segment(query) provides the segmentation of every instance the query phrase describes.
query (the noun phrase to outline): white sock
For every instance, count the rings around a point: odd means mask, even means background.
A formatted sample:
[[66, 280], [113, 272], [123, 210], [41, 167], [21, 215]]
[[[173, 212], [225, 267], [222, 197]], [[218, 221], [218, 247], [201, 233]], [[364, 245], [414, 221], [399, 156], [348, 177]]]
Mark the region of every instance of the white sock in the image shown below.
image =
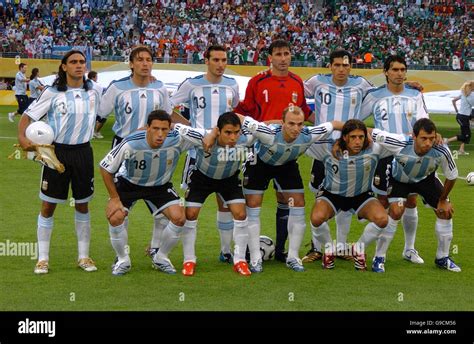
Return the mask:
[[160, 214], [154, 217], [154, 221], [153, 232], [150, 247], [153, 248], [159, 248], [161, 243], [161, 236], [163, 232], [169, 221], [163, 214]]
[[182, 231], [184, 226], [178, 226], [169, 221], [162, 234], [161, 241], [161, 245], [160, 249], [157, 253], [158, 258], [164, 258], [168, 259], [168, 256], [171, 251], [177, 244], [180, 238], [180, 234]]
[[453, 236], [453, 226], [452, 219], [448, 220], [441, 219], [437, 218], [435, 225], [435, 230], [438, 241], [438, 244], [436, 256], [437, 259], [443, 258], [449, 256], [449, 250], [450, 246]]
[[336, 241], [338, 246], [345, 250], [347, 241], [347, 237], [350, 230], [350, 227], [352, 219], [352, 213], [348, 211], [341, 211], [335, 216], [336, 226]]
[[319, 242], [321, 246], [320, 248], [324, 247], [324, 251], [320, 251], [320, 252], [328, 254], [332, 254], [334, 253], [334, 249], [329, 226], [326, 221], [324, 223], [317, 227], [312, 224], [311, 223], [312, 234], [313, 238], [314, 238]]
[[382, 229], [376, 225], [372, 222], [371, 222], [366, 225], [366, 226], [363, 233], [356, 244], [357, 249], [356, 249], [358, 253], [364, 252], [367, 247], [374, 241], [378, 239]]
[[75, 226], [78, 242], [78, 259], [80, 259], [89, 257], [90, 237], [91, 228], [90, 221], [90, 213], [81, 213], [75, 210]]
[[240, 221], [234, 219], [234, 223], [233, 238], [235, 244], [234, 249], [234, 264], [244, 260], [245, 263], [246, 250], [248, 243], [249, 236], [248, 231], [248, 218]]
[[319, 252], [322, 252], [321, 247], [321, 243], [317, 240], [315, 236], [312, 235], [312, 242], [315, 250]]
[[128, 242], [128, 232], [124, 227], [123, 223], [117, 226], [113, 226], [109, 224], [109, 231], [111, 244], [115, 251], [119, 261], [130, 261], [130, 258], [126, 249], [126, 246]]
[[246, 207], [248, 218], [248, 245], [250, 253], [251, 261], [254, 264], [261, 259], [260, 244], [260, 213], [261, 207], [253, 208]]
[[196, 262], [195, 247], [196, 238], [197, 230], [197, 220], [192, 221], [188, 220], [185, 223], [181, 236], [183, 247], [184, 262]]
[[289, 243], [288, 258], [299, 258], [299, 251], [303, 239], [306, 226], [305, 217], [305, 207], [289, 207], [288, 228], [288, 235]]
[[405, 244], [404, 251], [411, 249], [415, 249], [415, 244], [416, 234], [418, 222], [418, 212], [416, 207], [414, 208], [406, 208], [402, 217], [402, 222], [404, 231], [405, 239]]
[[44, 218], [40, 213], [38, 219], [37, 229], [38, 249], [38, 260], [40, 261], [42, 260], [49, 261], [49, 252], [51, 236], [54, 224], [54, 220], [52, 216], [48, 218]]
[[386, 257], [386, 253], [391, 242], [392, 241], [396, 231], [399, 220], [393, 220], [389, 215], [388, 220], [389, 218], [388, 224], [384, 229], [383, 227], [376, 244], [376, 249], [375, 256], [380, 257]]
[[221, 250], [224, 254], [231, 252], [231, 245], [233, 233], [233, 228], [234, 224], [233, 217], [231, 212], [225, 212], [217, 211], [217, 226], [219, 231], [221, 244]]

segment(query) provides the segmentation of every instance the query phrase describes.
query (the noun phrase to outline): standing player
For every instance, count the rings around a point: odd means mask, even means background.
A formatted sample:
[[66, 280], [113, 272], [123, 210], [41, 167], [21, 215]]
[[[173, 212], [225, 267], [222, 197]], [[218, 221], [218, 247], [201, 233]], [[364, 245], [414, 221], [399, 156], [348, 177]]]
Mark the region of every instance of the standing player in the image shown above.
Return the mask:
[[[239, 98], [239, 94], [238, 85], [235, 79], [224, 76], [225, 69], [227, 65], [227, 56], [225, 47], [214, 45], [208, 48], [205, 53], [205, 63], [207, 66], [207, 73], [193, 78], [189, 78], [185, 80], [171, 97], [171, 104], [173, 107], [182, 106], [189, 108], [190, 124], [193, 128], [206, 129], [214, 128], [220, 115], [233, 109], [238, 104]], [[220, 234], [221, 250], [218, 260], [232, 264], [231, 243], [232, 239], [233, 219], [231, 212], [224, 207], [220, 199], [216, 197], [218, 205], [217, 222], [217, 226]], [[188, 154], [183, 172], [182, 188], [187, 188], [187, 180], [194, 166], [196, 157], [195, 151], [191, 150]], [[183, 239], [183, 244], [187, 245], [187, 235]]]
[[[234, 270], [242, 275], [247, 276], [251, 274], [245, 256], [248, 243], [248, 225], [244, 198], [239, 177], [241, 161], [247, 157], [248, 149], [253, 143], [255, 136], [250, 133], [246, 127], [241, 128], [241, 122], [238, 115], [232, 112], [226, 112], [219, 117], [216, 128], [212, 130], [211, 135], [217, 139], [207, 153], [203, 147], [196, 147], [196, 159], [195, 168], [190, 174], [188, 189], [186, 193], [186, 222], [183, 234], [183, 246], [184, 260], [182, 273], [186, 276], [190, 276], [194, 274], [196, 264], [195, 245], [197, 222], [200, 210], [206, 199], [212, 193], [216, 193], [227, 205], [233, 215], [233, 238], [235, 243], [234, 256]], [[260, 136], [263, 141], [268, 136], [268, 143], [274, 139], [269, 128], [252, 120], [244, 122], [248, 124], [255, 123], [258, 131], [262, 133]], [[198, 135], [192, 133], [194, 129], [177, 124], [176, 129], [181, 130], [186, 130], [190, 133], [183, 137], [191, 137]]]
[[[458, 96], [452, 99], [452, 103], [456, 112], [456, 119], [461, 128], [461, 132], [460, 134], [445, 140], [446, 143], [452, 142], [456, 140], [462, 142], [458, 151], [458, 155], [469, 155], [469, 152], [465, 152], [465, 144], [470, 144], [471, 134], [470, 120], [474, 105], [474, 80], [471, 80], [464, 83], [461, 88], [461, 94]], [[459, 100], [461, 100], [460, 105], [459, 111], [456, 102]]]
[[[160, 248], [153, 257], [153, 267], [169, 274], [175, 274], [176, 270], [167, 256], [179, 240], [185, 221], [184, 207], [180, 203], [180, 199], [170, 180], [178, 162], [181, 152], [190, 148], [190, 144], [183, 139], [176, 130], [170, 131], [171, 117], [163, 110], [155, 110], [149, 114], [146, 125], [146, 131], [140, 130], [128, 136], [118, 145], [110, 151], [100, 164], [102, 176], [110, 197], [106, 212], [109, 223], [110, 240], [117, 256], [112, 268], [112, 275], [123, 275], [131, 269], [131, 261], [126, 248], [128, 240], [128, 234], [124, 224], [133, 205], [138, 199], [143, 199], [154, 217], [159, 213], [163, 213], [169, 221], [161, 234]], [[117, 179], [114, 183], [114, 176], [118, 171]]]
[[44, 87], [43, 83], [39, 80], [39, 69], [37, 68], [33, 68], [32, 71], [30, 78], [29, 86], [30, 90], [30, 95], [29, 99], [28, 104], [30, 104], [37, 99], [40, 95]]
[[[372, 265], [373, 272], [384, 272], [386, 253], [395, 233], [399, 221], [403, 214], [405, 208], [404, 203], [409, 195], [415, 193], [420, 194], [424, 200], [434, 211], [436, 215], [435, 233], [438, 240], [438, 246], [436, 254], [435, 264], [439, 267], [449, 271], [460, 272], [461, 270], [449, 256], [449, 249], [453, 234], [453, 228], [452, 217], [454, 210], [447, 197], [454, 186], [459, 173], [448, 146], [435, 144], [437, 130], [435, 124], [427, 118], [422, 118], [413, 125], [413, 139], [405, 142], [403, 149], [394, 156], [393, 167], [390, 180], [389, 205], [389, 217], [388, 226], [382, 230], [381, 236], [383, 245], [378, 245]], [[440, 165], [446, 178], [444, 186], [436, 176], [436, 171]]]
[[10, 122], [14, 122], [14, 116], [17, 114], [22, 115], [28, 106], [29, 105], [27, 93], [26, 94], [27, 89], [27, 85], [30, 80], [26, 76], [25, 74], [27, 70], [27, 64], [23, 63], [19, 63], [19, 70], [16, 75], [15, 80], [15, 95], [18, 105], [18, 110], [15, 112], [9, 112], [8, 117]]
[[[246, 199], [248, 219], [250, 262], [250, 271], [258, 273], [263, 271], [259, 240], [260, 234], [260, 211], [263, 200], [263, 195], [270, 181], [273, 180], [278, 192], [282, 193], [285, 201], [289, 206], [288, 230], [289, 238], [289, 249], [286, 264], [289, 268], [297, 272], [304, 271], [299, 255], [299, 250], [306, 226], [305, 216], [304, 188], [296, 159], [301, 155], [316, 141], [329, 137], [334, 129], [342, 129], [342, 123], [335, 121], [328, 123], [324, 123], [316, 127], [304, 127], [304, 114], [301, 108], [293, 106], [284, 110], [282, 125], [273, 124], [269, 126], [272, 130], [274, 137], [272, 143], [265, 143], [267, 134], [251, 129], [252, 133], [256, 135], [258, 140], [255, 144], [256, 152], [252, 160], [248, 160], [245, 165], [243, 186]], [[264, 140], [259, 140], [263, 135]]]
[[[291, 63], [291, 52], [289, 43], [281, 39], [273, 41], [269, 48], [269, 58], [271, 65], [270, 70], [252, 77], [247, 85], [245, 98], [234, 111], [248, 115], [261, 122], [272, 120], [281, 120], [283, 111], [292, 104], [301, 108], [306, 118], [310, 116], [311, 111], [304, 96], [304, 88], [302, 79], [288, 70]], [[282, 262], [286, 262], [285, 244], [288, 236], [288, 224], [289, 208], [284, 196], [279, 192], [277, 192], [277, 199], [278, 203], [276, 215], [276, 242], [275, 259]]]
[[311, 156], [324, 164], [326, 175], [323, 181], [322, 192], [316, 199], [311, 215], [312, 234], [324, 248], [324, 253], [322, 259], [322, 268], [327, 269], [333, 269], [335, 265], [335, 249], [333, 245], [327, 221], [333, 217], [341, 210], [356, 214], [360, 218], [368, 219], [369, 223], [365, 228], [364, 232], [352, 251], [355, 268], [359, 270], [366, 270], [365, 248], [379, 237], [382, 230], [388, 223], [388, 216], [383, 206], [373, 195], [370, 189], [377, 162], [381, 158], [388, 156], [400, 150], [405, 136], [392, 134], [380, 135], [384, 140], [369, 146], [367, 128], [361, 120], [351, 119], [344, 124], [341, 134], [341, 138], [337, 141], [341, 150], [345, 152], [343, 157], [336, 159], [332, 154], [332, 142], [319, 142], [314, 145]]
[[[385, 60], [384, 67], [387, 84], [369, 92], [363, 102], [359, 117], [362, 121], [373, 113], [374, 119], [374, 127], [391, 133], [408, 135], [412, 133], [414, 123], [419, 119], [428, 117], [422, 93], [417, 90], [403, 85], [406, 79], [407, 65], [403, 57], [392, 55]], [[405, 259], [417, 264], [425, 263], [414, 247], [418, 220], [418, 215], [416, 207], [416, 194], [410, 194], [406, 200], [405, 211], [402, 221], [405, 234], [405, 246], [402, 255]], [[391, 170], [393, 157], [388, 157], [379, 161], [374, 177], [372, 188], [386, 209], [388, 207], [387, 188]], [[377, 245], [383, 245], [386, 239], [382, 236]]]
[[[357, 116], [360, 110], [363, 99], [369, 90], [375, 87], [363, 77], [350, 75], [352, 57], [350, 53], [344, 50], [335, 50], [330, 55], [330, 62], [329, 67], [332, 74], [319, 74], [312, 77], [304, 82], [305, 92], [305, 96], [309, 98], [315, 98], [314, 124], [317, 125], [329, 121], [336, 120], [344, 122]], [[353, 258], [344, 254], [347, 248], [347, 238], [350, 228], [352, 212], [341, 211], [336, 214], [337, 234], [337, 252], [338, 256]], [[324, 179], [325, 173], [324, 164], [320, 161], [315, 159], [312, 166], [310, 187], [316, 195], [321, 186]], [[321, 258], [321, 249], [320, 244], [313, 238], [311, 244], [311, 248], [302, 260], [304, 262], [311, 262]], [[340, 131], [334, 131], [332, 135], [333, 139], [338, 139], [340, 135]], [[313, 148], [311, 146], [307, 153], [311, 152]]]
[[38, 226], [37, 230], [39, 251], [39, 257], [34, 272], [38, 274], [48, 273], [49, 267], [49, 254], [50, 240], [53, 227], [53, 215], [58, 203], [64, 203], [68, 197], [69, 184], [71, 184], [75, 207], [75, 224], [78, 241], [78, 249], [79, 253], [78, 262], [79, 267], [86, 271], [97, 271], [95, 264], [89, 256], [90, 234], [90, 216], [87, 203], [92, 199], [94, 186], [93, 152], [89, 142], [91, 138], [100, 100], [100, 93], [85, 80], [86, 60], [83, 53], [72, 49], [63, 58], [59, 67], [58, 76], [51, 87], [46, 88], [38, 99], [30, 105], [21, 118], [19, 125], [18, 137], [20, 145], [26, 150], [32, 150], [32, 144], [25, 136], [26, 129], [32, 120], [37, 121], [45, 117], [54, 131], [55, 154], [67, 170], [61, 174], [47, 167], [43, 167], [41, 181], [40, 197], [42, 201], [41, 211], [38, 217]]
[[[112, 144], [112, 148], [118, 145], [124, 138], [138, 129], [145, 126], [148, 114], [154, 110], [161, 109], [171, 114], [171, 109], [167, 89], [161, 81], [152, 78], [153, 60], [153, 56], [150, 48], [143, 46], [137, 46], [131, 52], [129, 56], [129, 64], [132, 74], [125, 78], [113, 81], [104, 92], [98, 119], [99, 122], [105, 120], [113, 110], [115, 114], [115, 122], [112, 128], [115, 134]], [[151, 243], [151, 247], [156, 249], [149, 252], [151, 257], [159, 246], [159, 242], [161, 234], [165, 227], [167, 221], [161, 216], [154, 218], [153, 233]], [[125, 229], [129, 225], [125, 222]]]

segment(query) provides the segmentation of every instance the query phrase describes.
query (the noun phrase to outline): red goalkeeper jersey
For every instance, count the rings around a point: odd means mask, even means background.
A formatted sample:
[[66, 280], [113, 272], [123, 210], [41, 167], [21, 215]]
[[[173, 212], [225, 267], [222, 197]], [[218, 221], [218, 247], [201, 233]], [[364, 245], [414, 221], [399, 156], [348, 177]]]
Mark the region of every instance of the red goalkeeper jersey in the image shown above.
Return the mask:
[[288, 76], [283, 77], [273, 76], [270, 70], [266, 73], [257, 75], [250, 79], [246, 89], [245, 99], [235, 108], [235, 112], [245, 115], [248, 115], [259, 121], [264, 121], [278, 119], [282, 119], [283, 110], [291, 104], [299, 106], [303, 110], [306, 119], [310, 116], [311, 110], [307, 104], [304, 95], [304, 86], [301, 78], [293, 73], [289, 72]]

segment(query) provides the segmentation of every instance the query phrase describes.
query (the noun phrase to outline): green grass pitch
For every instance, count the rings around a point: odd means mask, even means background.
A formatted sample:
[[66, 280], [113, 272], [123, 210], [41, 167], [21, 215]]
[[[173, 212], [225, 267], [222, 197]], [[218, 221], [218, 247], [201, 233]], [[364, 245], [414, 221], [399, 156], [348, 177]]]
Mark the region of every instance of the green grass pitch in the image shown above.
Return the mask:
[[[105, 310], [188, 311], [393, 311], [473, 311], [474, 277], [474, 243], [472, 215], [474, 208], [474, 188], [460, 178], [450, 196], [455, 208], [453, 249], [452, 256], [462, 268], [462, 273], [453, 273], [436, 268], [433, 262], [437, 243], [434, 231], [435, 216], [433, 212], [419, 204], [419, 223], [416, 246], [425, 261], [424, 265], [414, 265], [403, 260], [401, 256], [404, 240], [401, 225], [388, 252], [385, 274], [355, 271], [351, 262], [337, 260], [335, 270], [323, 271], [319, 262], [306, 265], [307, 272], [297, 273], [289, 270], [284, 264], [273, 261], [264, 263], [264, 273], [245, 278], [233, 272], [231, 266], [218, 262], [219, 242], [216, 220], [214, 196], [208, 199], [199, 219], [197, 241], [198, 264], [195, 276], [188, 278], [179, 273], [171, 277], [152, 269], [150, 259], [144, 256], [144, 250], [151, 237], [152, 219], [143, 202], [139, 202], [130, 214], [129, 240], [132, 262], [132, 271], [124, 277], [112, 277], [110, 267], [115, 255], [110, 244], [105, 213], [107, 194], [99, 173], [98, 162], [108, 151], [112, 136], [110, 119], [103, 131], [105, 139], [92, 141], [96, 165], [95, 198], [90, 204], [92, 223], [91, 255], [100, 269], [94, 273], [85, 273], [76, 266], [77, 246], [74, 227], [74, 210], [69, 204], [59, 205], [56, 212], [50, 255], [50, 274], [39, 276], [33, 274], [34, 260], [26, 256], [0, 255], [0, 309], [4, 311], [100, 311]], [[40, 166], [30, 161], [6, 159], [14, 149], [18, 116], [14, 125], [8, 121], [7, 114], [13, 107], [0, 107], [0, 152], [1, 162], [0, 243], [36, 242], [36, 224], [41, 202], [38, 197]], [[275, 238], [275, 198], [273, 190], [266, 194], [262, 211], [262, 234]], [[452, 136], [460, 130], [453, 116], [432, 116], [444, 136]], [[471, 155], [458, 157], [456, 161], [462, 178], [474, 169], [474, 151], [472, 143], [467, 148]], [[298, 162], [306, 186], [309, 179], [311, 160], [304, 155]], [[304, 244], [310, 242], [309, 213], [313, 203], [313, 195], [307, 189], [306, 194], [307, 227]], [[354, 241], [359, 237], [364, 225], [353, 219], [349, 240]], [[171, 258], [178, 270], [182, 262], [182, 249], [180, 244], [171, 254]], [[183, 162], [182, 158], [173, 179], [175, 187], [178, 187]], [[368, 253], [370, 260], [374, 250], [373, 244]], [[302, 247], [299, 255], [304, 256], [307, 248]], [[334, 224], [332, 220], [331, 227], [334, 235]], [[454, 143], [450, 149], [459, 148]]]

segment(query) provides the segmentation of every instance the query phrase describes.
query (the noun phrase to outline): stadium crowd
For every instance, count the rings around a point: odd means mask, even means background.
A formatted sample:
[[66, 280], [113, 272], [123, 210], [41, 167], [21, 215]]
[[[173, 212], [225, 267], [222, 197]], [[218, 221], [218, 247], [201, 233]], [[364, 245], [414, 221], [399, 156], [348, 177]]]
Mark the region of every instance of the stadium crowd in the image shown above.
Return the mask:
[[92, 46], [94, 59], [120, 59], [129, 54], [131, 47], [139, 43], [151, 46], [156, 62], [204, 63], [204, 49], [211, 44], [221, 44], [227, 47], [230, 64], [268, 64], [266, 48], [277, 35], [292, 42], [293, 64], [299, 66], [326, 66], [330, 52], [339, 46], [353, 52], [355, 63], [368, 67], [381, 66], [384, 56], [395, 53], [404, 55], [411, 68], [469, 70], [468, 61], [474, 61], [472, 28], [473, 20], [472, 6], [469, 1], [455, 0], [362, 1], [356, 2], [345, 1], [335, 6], [317, 7], [311, 2], [295, 0], [283, 1], [254, 1], [232, 0], [223, 2], [212, 0], [191, 0], [176, 2], [169, 0], [54, 0], [50, 1], [0, 0], [0, 52], [3, 56], [20, 55], [31, 57], [49, 57], [55, 46]]

